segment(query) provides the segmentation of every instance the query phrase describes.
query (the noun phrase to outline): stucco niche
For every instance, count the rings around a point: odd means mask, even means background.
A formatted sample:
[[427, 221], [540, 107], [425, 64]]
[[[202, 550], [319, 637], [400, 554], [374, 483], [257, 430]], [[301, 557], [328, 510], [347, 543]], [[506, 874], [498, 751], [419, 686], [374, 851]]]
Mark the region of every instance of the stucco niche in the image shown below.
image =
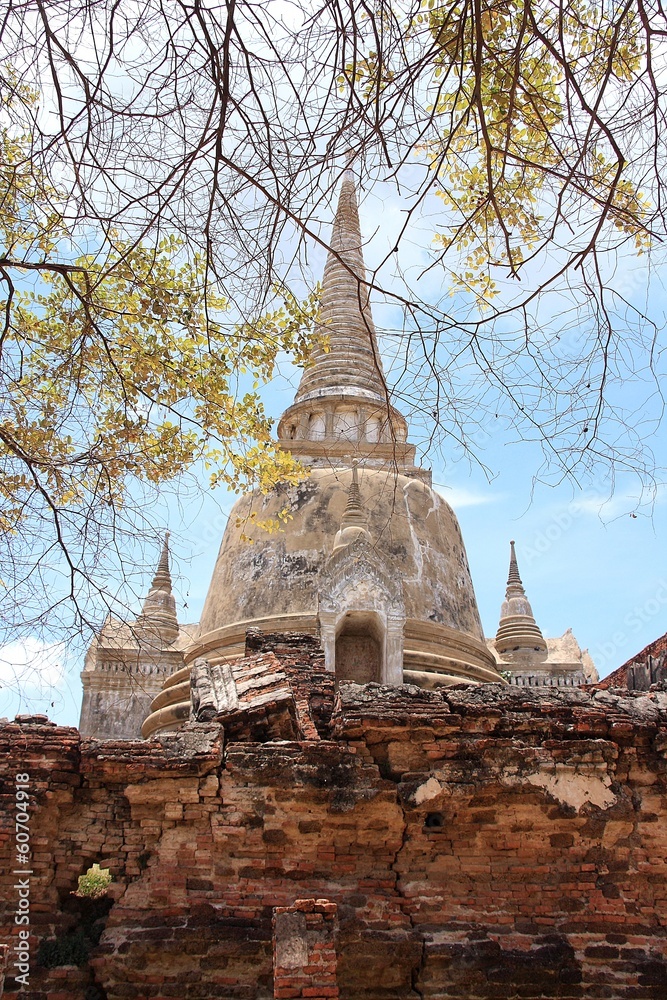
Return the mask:
[[337, 680], [376, 681], [384, 684], [399, 685], [403, 683], [403, 631], [406, 619], [400, 580], [391, 578], [383, 561], [367, 536], [362, 533], [347, 545], [337, 547], [328, 559], [321, 576], [318, 598], [318, 614], [326, 669], [336, 675]]

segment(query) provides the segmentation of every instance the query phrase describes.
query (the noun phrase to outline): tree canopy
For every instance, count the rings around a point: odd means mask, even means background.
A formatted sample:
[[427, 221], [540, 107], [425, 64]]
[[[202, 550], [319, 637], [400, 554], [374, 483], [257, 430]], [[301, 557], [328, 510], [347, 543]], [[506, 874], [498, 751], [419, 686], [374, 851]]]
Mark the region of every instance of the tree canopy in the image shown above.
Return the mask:
[[[362, 182], [394, 183], [405, 208], [394, 251], [369, 276], [371, 287], [403, 311], [400, 336], [392, 338], [394, 392], [427, 416], [444, 447], [454, 439], [473, 451], [478, 423], [505, 417], [522, 438], [537, 438], [555, 475], [576, 475], [597, 465], [635, 470], [644, 485], [653, 481], [656, 462], [638, 416], [661, 419], [659, 317], [648, 315], [616, 286], [615, 270], [628, 254], [659, 253], [664, 237], [665, 99], [661, 60], [664, 56], [667, 20], [659, 2], [640, 0], [481, 0], [311, 4], [232, 2], [26, 0], [9, 5], [0, 23], [3, 146], [0, 275], [5, 287], [3, 373], [9, 391], [3, 416], [5, 539], [45, 489], [61, 511], [84, 510], [92, 495], [113, 508], [132, 477], [160, 483], [202, 457], [234, 486], [245, 476], [269, 484], [294, 469], [274, 448], [256, 390], [236, 383], [236, 372], [247, 368], [250, 383], [270, 377], [279, 349], [304, 362], [312, 336], [313, 299], [302, 302], [313, 242], [325, 247], [330, 195], [350, 154]], [[443, 295], [436, 299], [401, 274], [401, 255], [419, 215], [430, 219], [423, 270], [440, 271]], [[650, 411], [623, 402], [622, 391], [632, 378], [642, 383]], [[282, 308], [275, 304], [275, 287], [288, 288]]]
[[0, 358], [0, 556], [4, 568], [0, 604], [10, 635], [19, 623], [30, 626], [45, 611], [44, 590], [49, 567], [61, 566], [60, 598], [73, 600], [79, 615], [85, 615], [86, 599], [93, 590], [93, 565], [111, 539], [117, 547], [130, 530], [139, 531], [144, 518], [135, 488], [160, 489], [194, 467], [209, 470], [208, 483], [238, 490], [250, 484], [268, 492], [276, 483], [297, 482], [304, 474], [296, 461], [275, 444], [258, 390], [272, 377], [279, 352], [288, 352], [296, 362], [305, 362], [316, 335], [317, 293], [299, 303], [285, 290], [280, 306], [243, 323], [229, 321], [227, 300], [218, 294], [200, 256], [188, 256], [177, 236], [164, 237], [155, 245], [100, 238], [95, 229], [86, 235], [96, 249], [84, 254], [76, 251], [78, 234], [65, 221], [66, 208], [58, 193], [30, 162], [29, 136], [17, 136], [4, 129], [0, 162], [5, 206], [0, 218], [3, 252], [0, 266], [7, 290]]

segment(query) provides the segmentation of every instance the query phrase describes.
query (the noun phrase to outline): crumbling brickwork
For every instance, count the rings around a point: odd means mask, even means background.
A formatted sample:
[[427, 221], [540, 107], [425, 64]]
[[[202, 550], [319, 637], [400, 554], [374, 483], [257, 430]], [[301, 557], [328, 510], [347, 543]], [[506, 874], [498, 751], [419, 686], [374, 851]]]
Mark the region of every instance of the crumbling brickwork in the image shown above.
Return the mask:
[[667, 633], [654, 641], [616, 670], [597, 685], [600, 689], [619, 688], [626, 688], [632, 690], [647, 691], [653, 684], [667, 682]]
[[273, 917], [273, 951], [274, 997], [280, 1000], [338, 1000], [336, 943], [337, 929], [337, 904], [323, 899], [297, 900], [291, 907], [275, 907]]
[[[498, 685], [430, 692], [418, 688], [344, 685], [338, 692], [328, 730], [312, 716], [312, 700], [302, 695], [292, 738], [249, 741], [237, 715], [230, 740], [219, 718], [147, 742], [93, 741], [40, 719], [22, 719], [0, 728], [2, 783], [3, 944], [15, 941], [12, 796], [15, 773], [30, 773], [32, 857], [30, 999], [69, 995], [76, 1000], [136, 1000], [172, 997], [271, 1000], [275, 994], [273, 914], [290, 912], [298, 900], [325, 900], [337, 906], [336, 984], [310, 982], [311, 997], [329, 997], [319, 987], [338, 989], [341, 1000], [419, 1000], [529, 998], [656, 1000], [667, 996], [667, 849], [665, 755], [667, 744], [667, 693], [556, 690], [540, 693]], [[34, 960], [40, 940], [65, 940], [77, 929], [89, 934], [89, 959], [75, 967], [38, 968]], [[71, 897], [79, 876], [95, 861], [111, 869], [114, 879], [107, 898], [98, 902]], [[17, 992], [10, 969], [4, 991]]]

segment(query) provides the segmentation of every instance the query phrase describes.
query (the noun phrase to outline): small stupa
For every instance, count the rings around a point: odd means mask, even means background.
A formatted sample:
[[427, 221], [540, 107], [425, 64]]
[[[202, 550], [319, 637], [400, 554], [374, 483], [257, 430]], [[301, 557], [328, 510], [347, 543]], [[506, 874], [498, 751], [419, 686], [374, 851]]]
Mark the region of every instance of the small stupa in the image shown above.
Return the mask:
[[505, 599], [501, 607], [499, 626], [495, 638], [488, 641], [497, 658], [497, 667], [511, 684], [530, 687], [573, 687], [596, 682], [598, 678], [597, 671], [587, 650], [582, 650], [570, 628], [558, 638], [545, 638], [535, 619], [520, 576], [514, 541], [510, 541], [510, 562]]
[[183, 666], [183, 651], [192, 640], [193, 634], [191, 626], [180, 626], [178, 619], [170, 569], [169, 536], [167, 532], [150, 588], [137, 618], [130, 622], [109, 616], [88, 651], [82, 675], [83, 697], [79, 729], [84, 736], [118, 739], [140, 738], [142, 724], [155, 697], [160, 693], [166, 680]]

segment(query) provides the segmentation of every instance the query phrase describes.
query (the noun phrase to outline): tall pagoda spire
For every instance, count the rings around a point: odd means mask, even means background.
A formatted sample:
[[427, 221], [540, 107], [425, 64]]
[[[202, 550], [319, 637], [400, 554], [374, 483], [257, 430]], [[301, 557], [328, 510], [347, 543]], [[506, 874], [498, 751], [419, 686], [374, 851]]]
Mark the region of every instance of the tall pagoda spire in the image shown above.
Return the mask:
[[161, 553], [150, 589], [144, 601], [141, 613], [137, 618], [136, 627], [143, 637], [168, 643], [175, 639], [179, 631], [175, 600], [172, 590], [169, 553], [169, 533], [166, 531]]
[[166, 531], [160, 557], [153, 580], [152, 589], [164, 590], [171, 595], [172, 585], [169, 561], [169, 532]]
[[340, 394], [367, 397], [381, 403], [386, 402], [386, 389], [369, 300], [356, 190], [352, 170], [346, 169], [343, 178], [322, 285], [321, 321], [329, 341], [329, 351], [318, 350], [314, 355], [313, 364], [304, 373], [294, 402], [330, 395]]
[[355, 182], [351, 170], [347, 169], [343, 176], [322, 284], [321, 329], [328, 339], [328, 350], [315, 349], [301, 379], [293, 404], [283, 414], [278, 426], [278, 438], [282, 446], [307, 463], [350, 467], [354, 460], [362, 460], [366, 468], [391, 466], [406, 474], [429, 480], [430, 472], [414, 467], [415, 447], [407, 442], [407, 421], [389, 401], [370, 305]]
[[510, 541], [510, 561], [507, 585], [507, 596], [510, 596], [509, 592], [511, 587], [513, 592], [511, 596], [521, 596], [525, 597], [525, 593], [519, 573], [514, 540]]
[[496, 648], [500, 654], [523, 649], [545, 651], [547, 647], [541, 631], [534, 618], [531, 606], [527, 598], [519, 573], [514, 541], [510, 541], [510, 561], [505, 600], [502, 605], [499, 625], [495, 641]]

